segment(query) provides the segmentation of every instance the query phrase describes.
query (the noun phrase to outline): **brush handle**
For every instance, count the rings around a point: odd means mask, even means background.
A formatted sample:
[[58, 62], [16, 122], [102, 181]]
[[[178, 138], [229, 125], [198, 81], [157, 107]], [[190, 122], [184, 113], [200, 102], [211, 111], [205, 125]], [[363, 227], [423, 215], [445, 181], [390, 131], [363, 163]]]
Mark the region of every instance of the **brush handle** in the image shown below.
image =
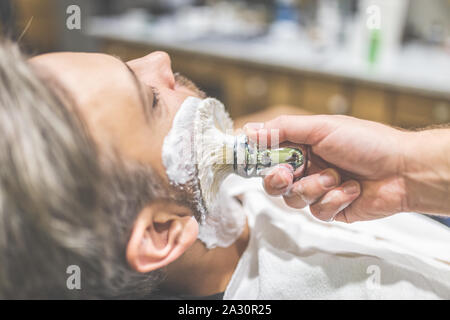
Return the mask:
[[303, 165], [305, 158], [302, 150], [295, 148], [287, 147], [271, 149], [260, 149], [257, 144], [249, 144], [248, 136], [243, 135], [235, 137], [234, 152], [234, 157], [233, 168], [235, 173], [243, 177], [253, 177], [264, 176], [268, 169], [280, 164], [288, 164], [293, 167], [294, 171], [298, 168]]

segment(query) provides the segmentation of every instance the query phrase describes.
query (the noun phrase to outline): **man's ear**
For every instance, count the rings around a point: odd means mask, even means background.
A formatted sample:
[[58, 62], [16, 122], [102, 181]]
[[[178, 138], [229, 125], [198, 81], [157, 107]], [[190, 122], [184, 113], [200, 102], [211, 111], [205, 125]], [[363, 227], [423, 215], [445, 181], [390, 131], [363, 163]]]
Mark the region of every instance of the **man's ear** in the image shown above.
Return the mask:
[[126, 255], [128, 263], [136, 270], [140, 272], [145, 273], [161, 268], [171, 263], [179, 257], [196, 241], [198, 233], [198, 224], [194, 218], [185, 209], [175, 205], [164, 203], [155, 203], [146, 207], [139, 213], [134, 225], [130, 239], [127, 246]]

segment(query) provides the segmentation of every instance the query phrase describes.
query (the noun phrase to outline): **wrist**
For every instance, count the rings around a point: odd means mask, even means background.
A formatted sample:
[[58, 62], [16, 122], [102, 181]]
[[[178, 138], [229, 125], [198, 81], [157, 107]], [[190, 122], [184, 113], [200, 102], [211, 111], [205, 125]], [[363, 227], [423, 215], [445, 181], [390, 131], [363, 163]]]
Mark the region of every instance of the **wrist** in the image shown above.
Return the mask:
[[405, 189], [405, 211], [411, 211], [425, 213], [450, 214], [449, 185], [450, 187], [450, 130], [439, 129], [441, 130], [429, 130], [417, 132], [404, 132], [404, 148], [402, 162], [402, 170], [401, 174]]

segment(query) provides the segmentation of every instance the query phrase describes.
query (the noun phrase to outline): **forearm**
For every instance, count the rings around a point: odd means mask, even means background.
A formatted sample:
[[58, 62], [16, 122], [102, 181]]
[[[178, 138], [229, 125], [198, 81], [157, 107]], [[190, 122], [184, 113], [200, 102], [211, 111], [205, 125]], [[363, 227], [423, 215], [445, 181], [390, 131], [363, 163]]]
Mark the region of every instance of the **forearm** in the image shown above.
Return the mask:
[[405, 133], [406, 138], [405, 143], [406, 148], [402, 176], [403, 174], [406, 193], [406, 210], [425, 213], [450, 215], [450, 129], [436, 129], [417, 132]]

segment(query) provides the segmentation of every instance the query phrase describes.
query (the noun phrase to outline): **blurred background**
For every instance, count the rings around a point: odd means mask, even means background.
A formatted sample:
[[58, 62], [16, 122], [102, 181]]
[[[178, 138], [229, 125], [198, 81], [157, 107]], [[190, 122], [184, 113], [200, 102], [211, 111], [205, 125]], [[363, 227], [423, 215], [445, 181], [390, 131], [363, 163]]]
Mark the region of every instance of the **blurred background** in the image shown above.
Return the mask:
[[[101, 51], [119, 56], [126, 60], [139, 57], [155, 50], [164, 50], [172, 56], [173, 69], [192, 79], [210, 95], [222, 99], [234, 118], [281, 105], [288, 114], [301, 109], [314, 113], [345, 114], [407, 128], [450, 122], [450, 0], [220, 0], [0, 0], [1, 32], [19, 40], [31, 54], [53, 51]], [[76, 5], [80, 8], [81, 28], [71, 30], [67, 26], [69, 5]]]

